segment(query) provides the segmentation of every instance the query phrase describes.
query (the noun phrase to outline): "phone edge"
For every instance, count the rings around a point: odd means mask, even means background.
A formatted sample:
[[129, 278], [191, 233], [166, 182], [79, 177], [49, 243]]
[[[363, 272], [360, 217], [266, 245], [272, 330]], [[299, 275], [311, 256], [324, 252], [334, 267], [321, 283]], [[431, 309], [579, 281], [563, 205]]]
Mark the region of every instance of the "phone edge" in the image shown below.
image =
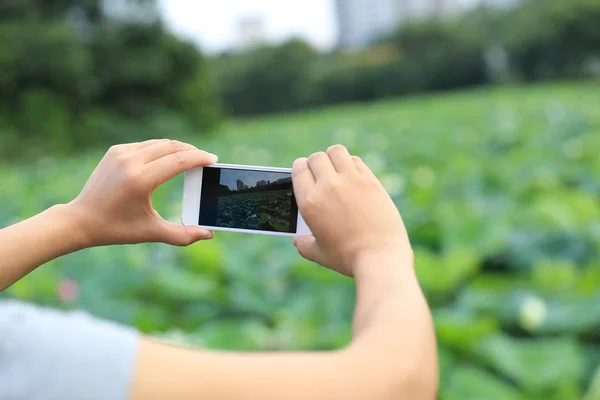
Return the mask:
[[[182, 224], [186, 226], [199, 226], [202, 228], [220, 232], [243, 233], [261, 235], [285, 237], [294, 237], [311, 234], [310, 230], [299, 210], [298, 213], [296, 233], [290, 233], [255, 230], [249, 230], [234, 228], [227, 228], [199, 225], [199, 217], [201, 202], [201, 197], [194, 194], [198, 192], [201, 194], [203, 170], [206, 167], [199, 167], [185, 172], [184, 177], [184, 184], [182, 208]], [[218, 163], [205, 166], [217, 168], [245, 170], [254, 170], [270, 172], [277, 172], [292, 173], [292, 168], [272, 167]], [[193, 221], [193, 223], [186, 223]]]

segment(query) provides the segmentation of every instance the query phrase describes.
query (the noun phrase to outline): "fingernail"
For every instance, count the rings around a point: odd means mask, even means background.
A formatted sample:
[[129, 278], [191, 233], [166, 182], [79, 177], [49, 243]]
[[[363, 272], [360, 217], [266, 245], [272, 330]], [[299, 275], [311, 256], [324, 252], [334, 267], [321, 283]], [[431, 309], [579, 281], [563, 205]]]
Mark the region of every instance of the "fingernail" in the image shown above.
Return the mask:
[[297, 240], [295, 237], [293, 240], [293, 244], [296, 248], [297, 246]]
[[209, 157], [213, 159], [213, 163], [216, 163], [218, 160], [218, 156], [212, 153], [208, 153]]

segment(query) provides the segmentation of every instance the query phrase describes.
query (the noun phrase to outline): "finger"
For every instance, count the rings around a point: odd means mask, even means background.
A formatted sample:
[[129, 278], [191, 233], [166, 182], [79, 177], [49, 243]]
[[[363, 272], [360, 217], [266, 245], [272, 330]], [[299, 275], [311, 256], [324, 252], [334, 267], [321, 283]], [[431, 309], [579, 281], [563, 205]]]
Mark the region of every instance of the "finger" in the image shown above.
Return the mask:
[[302, 257], [310, 261], [323, 265], [322, 259], [323, 259], [322, 253], [320, 248], [314, 236], [300, 236], [295, 238], [293, 242], [295, 246]]
[[121, 145], [125, 150], [132, 151], [138, 151], [145, 148], [150, 146], [156, 144], [163, 142], [168, 141], [168, 139], [151, 139], [153, 140], [149, 140], [141, 142], [129, 143]]
[[314, 176], [316, 181], [329, 179], [336, 174], [336, 172], [331, 160], [327, 154], [323, 152], [319, 152], [311, 155], [308, 159], [308, 163], [311, 170]]
[[216, 155], [200, 150], [195, 149], [191, 150], [182, 151], [167, 155], [148, 164], [147, 169], [144, 174], [151, 181], [154, 186], [157, 186], [188, 170], [201, 166], [205, 166], [216, 163], [218, 159]]
[[214, 232], [195, 226], [184, 226], [164, 221], [161, 224], [159, 241], [161, 242], [176, 246], [188, 246], [202, 240], [211, 240], [214, 236]]
[[196, 147], [189, 144], [177, 141], [171, 140], [164, 140], [151, 145], [140, 150], [137, 156], [144, 163], [149, 163], [159, 159], [166, 156], [179, 152], [189, 150], [197, 150]]
[[148, 140], [150, 141], [132, 143], [120, 144], [111, 146], [107, 153], [107, 155], [119, 156], [120, 155], [135, 153], [137, 151], [146, 147], [162, 142], [164, 140]]
[[303, 200], [307, 197], [308, 192], [314, 187], [315, 183], [315, 179], [311, 170], [308, 164], [308, 158], [300, 158], [295, 161], [293, 165], [292, 171], [293, 187], [295, 196], [298, 203], [302, 204]]
[[345, 146], [339, 145], [335, 145], [328, 148], [327, 152], [335, 168], [338, 173], [348, 173], [352, 172], [356, 173], [356, 168], [348, 151]]
[[375, 178], [374, 174], [361, 158], [356, 156], [352, 156], [352, 160], [355, 166], [359, 173], [360, 173], [367, 176], [371, 176]]

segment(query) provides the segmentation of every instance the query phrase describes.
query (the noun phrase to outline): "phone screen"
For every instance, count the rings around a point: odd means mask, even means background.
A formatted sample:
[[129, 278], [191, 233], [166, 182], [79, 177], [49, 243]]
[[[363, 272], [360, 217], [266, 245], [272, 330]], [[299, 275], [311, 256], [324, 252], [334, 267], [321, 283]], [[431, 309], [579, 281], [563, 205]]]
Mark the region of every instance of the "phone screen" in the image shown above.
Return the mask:
[[203, 173], [199, 220], [199, 224], [204, 226], [287, 233], [295, 234], [297, 230], [298, 210], [293, 191], [291, 173], [209, 167], [205, 167]]

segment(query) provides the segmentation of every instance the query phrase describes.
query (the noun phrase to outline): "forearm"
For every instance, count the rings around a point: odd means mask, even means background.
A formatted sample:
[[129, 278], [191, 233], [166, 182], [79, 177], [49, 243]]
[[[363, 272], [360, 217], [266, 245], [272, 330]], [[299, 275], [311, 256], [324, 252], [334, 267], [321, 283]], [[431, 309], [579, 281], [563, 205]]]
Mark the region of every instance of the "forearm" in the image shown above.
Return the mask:
[[346, 368], [344, 357], [334, 352], [312, 353], [240, 353], [201, 351], [161, 344], [149, 339], [143, 339], [140, 344], [136, 373], [129, 400], [165, 399], [192, 400], [196, 399], [217, 400], [268, 400], [272, 399], [291, 400], [352, 400], [375, 399], [371, 397], [358, 397], [353, 389], [359, 383], [358, 379], [347, 381], [348, 376], [344, 372]]
[[130, 400], [161, 398], [227, 400], [239, 399], [338, 400], [434, 400], [437, 388], [437, 359], [432, 322], [428, 308], [410, 265], [396, 265], [391, 257], [363, 259], [369, 270], [356, 276], [358, 295], [353, 342], [345, 349], [329, 352], [268, 354], [243, 354], [197, 351], [165, 345], [146, 339], [142, 340]]
[[370, 375], [366, 378], [379, 385], [386, 387], [391, 384], [396, 396], [418, 400], [435, 398], [437, 387], [437, 355], [435, 333], [429, 309], [416, 277], [411, 259], [391, 254], [375, 254], [362, 258], [356, 270], [357, 300], [353, 330], [353, 339], [349, 350], [355, 353], [360, 365], [373, 365], [362, 373]]
[[81, 249], [86, 246], [74, 222], [75, 218], [68, 206], [58, 205], [51, 208], [42, 213], [22, 222], [4, 229], [0, 230], [0, 292], [44, 263], [61, 256]]

